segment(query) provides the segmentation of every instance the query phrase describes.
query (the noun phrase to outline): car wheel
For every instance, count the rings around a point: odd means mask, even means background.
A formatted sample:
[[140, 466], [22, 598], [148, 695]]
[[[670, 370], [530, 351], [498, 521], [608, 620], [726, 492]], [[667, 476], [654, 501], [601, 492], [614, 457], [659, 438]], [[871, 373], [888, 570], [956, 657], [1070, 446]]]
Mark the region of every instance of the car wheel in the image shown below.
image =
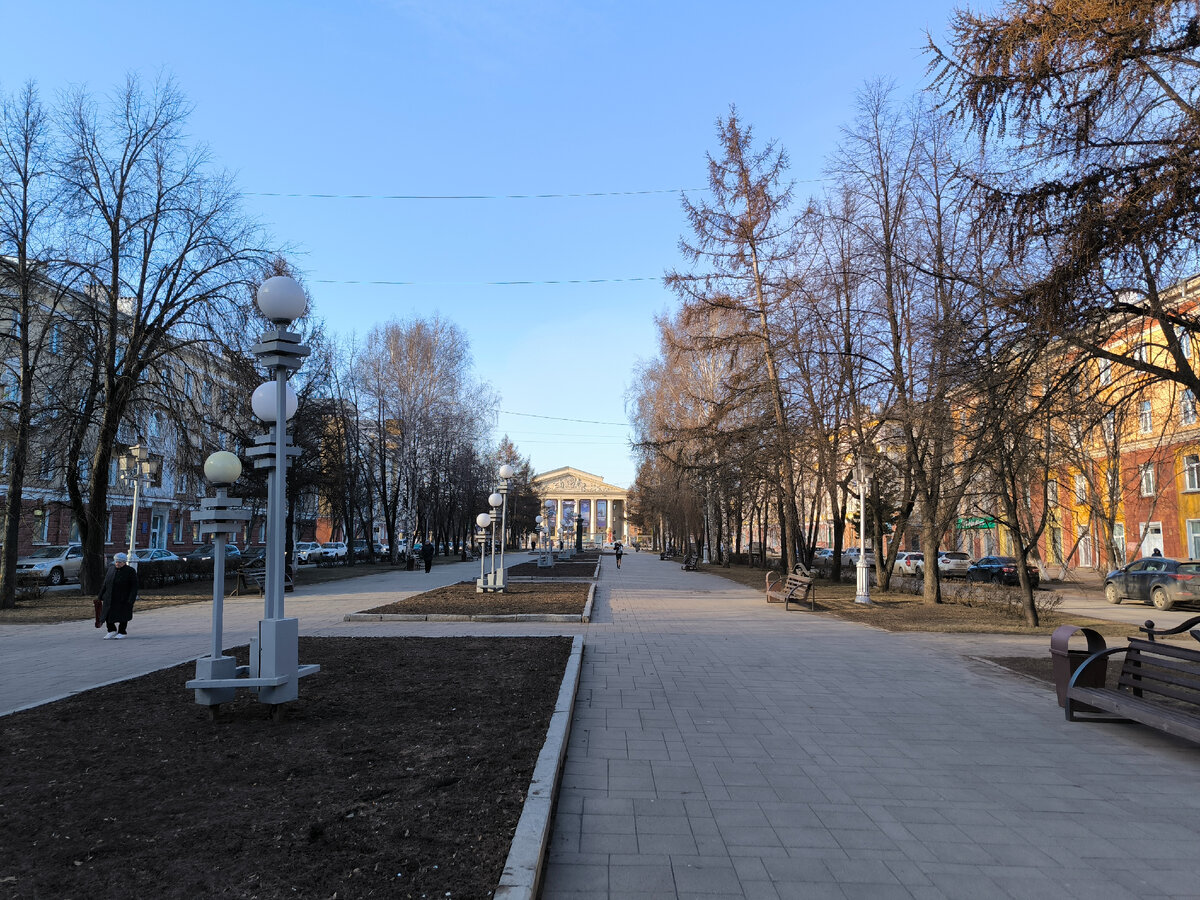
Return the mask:
[[923, 567], [917, 566], [915, 569], [915, 576], [919, 577], [923, 576], [924, 572]]
[[1118, 605], [1122, 602], [1122, 598], [1119, 593], [1114, 583], [1107, 583], [1104, 590], [1107, 602], [1114, 605]]
[[58, 586], [64, 583], [64, 571], [60, 568], [53, 568], [48, 579], [50, 586]]
[[991, 579], [993, 584], [999, 585], [1003, 585], [1003, 579], [1002, 575], [998, 574], [993, 574]]
[[1162, 587], [1156, 587], [1152, 593], [1152, 602], [1155, 607], [1160, 610], [1170, 610], [1174, 604]]

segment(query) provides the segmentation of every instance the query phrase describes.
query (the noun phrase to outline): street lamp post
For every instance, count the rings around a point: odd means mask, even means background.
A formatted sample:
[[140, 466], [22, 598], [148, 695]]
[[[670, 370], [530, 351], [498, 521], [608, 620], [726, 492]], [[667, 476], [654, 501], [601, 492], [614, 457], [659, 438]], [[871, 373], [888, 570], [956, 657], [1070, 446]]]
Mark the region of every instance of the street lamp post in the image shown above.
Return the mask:
[[476, 524], [480, 530], [480, 550], [481, 572], [480, 576], [477, 582], [477, 593], [485, 592], [487, 585], [487, 579], [485, 573], [485, 568], [486, 552], [482, 546], [483, 540], [486, 536], [486, 530], [492, 523], [492, 516], [488, 513], [484, 512], [479, 514], [476, 518]]
[[240, 499], [228, 497], [227, 490], [240, 476], [243, 466], [235, 454], [225, 451], [218, 451], [209, 456], [204, 465], [205, 478], [216, 488], [216, 497], [202, 499], [202, 509], [193, 513], [193, 521], [200, 523], [199, 530], [201, 535], [212, 535], [214, 543], [213, 560], [214, 571], [213, 588], [212, 641], [209, 656], [197, 659], [194, 687], [197, 704], [209, 707], [213, 715], [218, 704], [234, 699], [236, 686], [203, 686], [217, 682], [236, 683], [237, 673], [236, 658], [223, 655], [223, 601], [225, 590], [225, 573], [224, 550], [228, 534], [234, 534], [250, 520], [251, 510], [243, 507]]
[[866, 562], [865, 551], [866, 513], [865, 499], [868, 476], [865, 472], [863, 462], [860, 458], [857, 463], [857, 476], [859, 492], [859, 536], [860, 550], [857, 567], [856, 595], [855, 602], [859, 604], [870, 605], [872, 602], [869, 595], [869, 569]]
[[128, 551], [128, 564], [136, 570], [138, 563], [135, 553], [139, 506], [139, 492], [142, 481], [153, 477], [159, 472], [160, 461], [151, 457], [148, 448], [139, 444], [130, 447], [126, 453], [119, 458], [118, 465], [122, 475], [133, 482], [132, 510]]
[[575, 548], [577, 553], [582, 553], [583, 549], [583, 531], [584, 517], [581, 508], [577, 504], [576, 513], [576, 539]]
[[555, 501], [548, 499], [543, 504], [544, 513], [543, 522], [545, 533], [545, 546], [542, 554], [539, 558], [539, 567], [552, 567], [554, 563], [553, 548], [554, 534], [550, 526], [551, 510], [555, 509]]
[[488, 581], [489, 589], [496, 589], [497, 584], [496, 563], [496, 525], [499, 518], [498, 510], [502, 509], [504, 497], [498, 492], [494, 492], [489, 495], [488, 502], [491, 509], [490, 515], [492, 528], [491, 535], [491, 570]]
[[509, 487], [509, 481], [515, 474], [515, 468], [508, 464], [504, 464], [499, 468], [500, 484], [498, 490], [502, 498], [501, 511], [500, 566], [498, 577], [493, 579], [495, 588], [501, 592], [506, 591], [506, 570], [504, 564], [504, 556], [507, 534], [506, 516], [507, 508], [507, 495]]
[[277, 705], [298, 697], [298, 679], [319, 670], [318, 666], [298, 666], [298, 619], [284, 617], [286, 500], [286, 468], [301, 451], [292, 444], [285, 424], [294, 415], [298, 401], [287, 380], [290, 374], [299, 370], [310, 351], [287, 326], [306, 312], [307, 300], [300, 285], [288, 276], [271, 277], [257, 290], [258, 309], [272, 324], [252, 350], [272, 378], [256, 389], [250, 399], [255, 416], [272, 427], [267, 434], [258, 436], [246, 454], [255, 458], [255, 467], [268, 469], [267, 535], [268, 539], [264, 591], [264, 619], [260, 621], [258, 641], [251, 641], [251, 668], [258, 676], [259, 702]]

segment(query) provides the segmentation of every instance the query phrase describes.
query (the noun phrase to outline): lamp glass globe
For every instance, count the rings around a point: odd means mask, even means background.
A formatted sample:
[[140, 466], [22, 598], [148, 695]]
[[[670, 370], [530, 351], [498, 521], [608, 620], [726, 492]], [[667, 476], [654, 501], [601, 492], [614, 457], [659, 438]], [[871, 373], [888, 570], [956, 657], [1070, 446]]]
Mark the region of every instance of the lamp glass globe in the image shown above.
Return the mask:
[[230, 451], [217, 451], [210, 455], [204, 463], [204, 470], [205, 478], [213, 485], [229, 485], [235, 482], [240, 476], [243, 468], [240, 459]]
[[280, 324], [289, 323], [302, 316], [307, 311], [307, 299], [301, 286], [292, 278], [285, 276], [276, 276], [266, 280], [259, 288], [257, 294], [257, 305], [265, 317], [274, 323]]
[[541, 515], [537, 515], [536, 517], [535, 515], [535, 523], [540, 526], [543, 521], [543, 517]]
[[510, 464], [505, 464], [500, 467], [499, 474], [501, 478], [506, 480], [512, 478], [515, 473], [515, 469]]
[[[276, 420], [276, 385], [273, 380], [262, 384], [254, 390], [251, 399], [251, 404], [254, 415], [264, 422], [273, 424]], [[298, 403], [296, 395], [290, 384], [285, 384], [286, 407], [285, 405], [286, 420], [290, 420], [294, 417]]]
[[495, 508], [500, 507], [503, 503], [503, 496], [498, 492], [494, 492], [489, 495], [488, 502], [491, 507]]
[[482, 528], [487, 528], [491, 523], [492, 519], [489, 513], [484, 512], [477, 515], [476, 520], [477, 525]]
[[555, 506], [555, 501], [551, 500], [546, 500], [543, 506], [548, 510], [552, 510]]

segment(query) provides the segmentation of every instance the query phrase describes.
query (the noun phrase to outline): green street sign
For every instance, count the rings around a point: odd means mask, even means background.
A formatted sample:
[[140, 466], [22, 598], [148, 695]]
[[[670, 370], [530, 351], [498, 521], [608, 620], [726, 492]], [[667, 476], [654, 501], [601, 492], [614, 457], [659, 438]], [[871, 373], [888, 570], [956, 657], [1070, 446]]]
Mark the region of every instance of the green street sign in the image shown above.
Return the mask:
[[957, 520], [957, 529], [962, 530], [991, 529], [996, 528], [996, 522], [995, 517], [962, 517]]

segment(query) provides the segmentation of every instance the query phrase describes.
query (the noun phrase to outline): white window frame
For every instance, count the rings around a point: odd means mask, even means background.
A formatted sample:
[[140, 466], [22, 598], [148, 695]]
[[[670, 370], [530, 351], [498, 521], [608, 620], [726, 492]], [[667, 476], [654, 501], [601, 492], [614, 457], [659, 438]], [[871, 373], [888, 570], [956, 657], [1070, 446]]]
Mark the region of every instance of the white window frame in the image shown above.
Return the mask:
[[1152, 497], [1156, 495], [1156, 479], [1155, 464], [1151, 462], [1140, 465], [1139, 472], [1140, 492], [1142, 497]]
[[1200, 491], [1200, 454], [1186, 454], [1183, 458], [1183, 465], [1185, 480], [1185, 491], [1191, 492], [1196, 491]]
[[1112, 529], [1113, 543], [1118, 555], [1114, 561], [1117, 566], [1125, 566], [1127, 554], [1126, 545], [1125, 527], [1123, 522], [1115, 522]]
[[48, 531], [49, 517], [48, 510], [41, 508], [33, 511], [34, 518], [33, 539], [33, 544], [49, 544]]
[[1139, 404], [1139, 431], [1143, 434], [1150, 434], [1153, 430], [1153, 409], [1151, 401], [1145, 400]]
[[1189, 558], [1194, 559], [1200, 559], [1200, 519], [1187, 519], [1185, 525], [1185, 531], [1187, 542]]
[[1111, 443], [1115, 441], [1116, 435], [1116, 423], [1115, 412], [1110, 410], [1103, 418], [1103, 429], [1106, 440]]
[[1185, 389], [1180, 399], [1180, 420], [1182, 425], [1191, 425], [1195, 424], [1197, 419], [1196, 400], [1195, 396], [1189, 389]]
[[1081, 474], [1077, 474], [1074, 478], [1075, 499], [1077, 504], [1082, 504], [1087, 502], [1087, 485], [1086, 478]]
[[1180, 330], [1178, 336], [1183, 356], [1190, 359], [1192, 354], [1192, 343], [1190, 331]]
[[1098, 371], [1099, 383], [1103, 386], [1111, 385], [1112, 381], [1112, 363], [1110, 359], [1106, 358], [1098, 358]]

